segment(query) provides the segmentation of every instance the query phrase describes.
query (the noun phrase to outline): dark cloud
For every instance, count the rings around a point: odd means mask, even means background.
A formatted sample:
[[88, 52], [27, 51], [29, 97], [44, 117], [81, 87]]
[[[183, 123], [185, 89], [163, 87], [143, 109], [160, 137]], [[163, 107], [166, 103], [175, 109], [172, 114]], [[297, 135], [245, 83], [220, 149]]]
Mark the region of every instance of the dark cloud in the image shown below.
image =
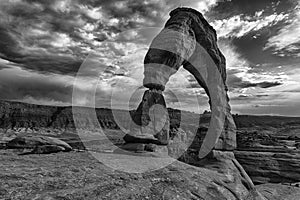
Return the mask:
[[[189, 82], [189, 86], [188, 84], [187, 88], [196, 88], [194, 89], [198, 88], [202, 88], [193, 75], [189, 75], [186, 77]], [[205, 92], [204, 93], [205, 95]]]
[[4, 69], [8, 68], [8, 67], [0, 64], [0, 71]]
[[175, 103], [179, 102], [179, 101], [176, 95], [170, 90], [165, 90], [167, 91], [163, 91], [165, 92], [163, 93], [167, 102], [171, 103]]
[[4, 69], [10, 68], [6, 65], [4, 64], [3, 64], [0, 62], [0, 71]]
[[[0, 25], [0, 58], [16, 63], [26, 69], [37, 71], [43, 73], [71, 74], [75, 74], [83, 61], [81, 57], [74, 55], [75, 53], [70, 49], [65, 50], [57, 49], [50, 45], [51, 41], [51, 35], [43, 38], [37, 38], [26, 37], [22, 36], [22, 32], [15, 32], [18, 30], [13, 30], [9, 27], [4, 27]], [[47, 37], [46, 44], [42, 41]]]
[[[272, 48], [263, 50], [268, 41], [268, 39], [276, 34], [280, 28], [284, 26], [287, 22], [283, 21], [275, 25], [266, 27], [258, 32], [251, 33], [240, 38], [233, 38], [232, 43], [238, 52], [242, 52], [244, 57], [253, 65], [251, 65], [255, 70], [255, 68], [267, 70], [271, 70], [275, 68], [280, 65], [287, 65], [296, 64], [300, 62], [300, 58], [293, 58], [291, 53], [285, 52], [285, 56], [274, 55]], [[267, 63], [269, 65], [260, 65], [263, 63]], [[258, 35], [255, 39], [252, 37], [258, 34]]]
[[241, 101], [260, 100], [264, 98], [268, 98], [271, 96], [266, 94], [259, 95], [261, 94], [257, 95], [253, 95], [244, 94], [240, 95], [239, 95], [235, 97], [229, 98], [233, 101]]
[[124, 19], [132, 22], [135, 23], [135, 21], [131, 20], [133, 15], [134, 16], [139, 16], [142, 18], [150, 20], [154, 22], [162, 23], [161, 22], [162, 13], [164, 15], [165, 15], [162, 11], [166, 10], [168, 8], [167, 3], [169, 4], [173, 4], [175, 2], [169, 2], [162, 0], [163, 1], [149, 0], [138, 0], [140, 1], [132, 0], [121, 0], [117, 1], [105, 0], [98, 1], [92, 0], [90, 1], [85, 1], [85, 4], [94, 7], [98, 7], [100, 6], [104, 8], [107, 14], [113, 17], [118, 18]]
[[241, 78], [234, 75], [232, 75], [228, 77], [227, 82], [228, 86], [230, 89], [241, 88], [241, 89], [244, 88], [256, 87], [265, 88], [269, 88], [281, 85], [283, 84], [279, 82], [270, 82], [266, 81], [262, 82], [254, 83], [247, 81], [245, 81]]
[[277, 13], [275, 14], [278, 14], [284, 12], [291, 12], [294, 7], [295, 7], [296, 1], [288, 0], [261, 0], [257, 1], [249, 0], [224, 0], [219, 2], [217, 6], [213, 7], [211, 11], [207, 13], [207, 17], [211, 19], [224, 19], [229, 18], [233, 16], [242, 14], [243, 15], [254, 16], [257, 11], [265, 10], [264, 11], [266, 15]]
[[32, 55], [24, 56], [20, 54], [19, 57], [14, 57], [6, 55], [5, 57], [1, 57], [7, 60], [18, 64], [22, 67], [29, 70], [35, 71], [46, 74], [48, 73], [52, 73], [66, 75], [76, 75], [77, 72], [82, 63], [82, 60], [77, 60], [71, 57], [63, 56], [49, 56], [43, 55], [45, 56]]
[[[157, 26], [162, 25], [163, 10], [168, 9], [164, 1], [157, 1], [145, 0], [141, 1], [129, 0], [122, 0], [118, 1], [104, 0], [98, 1], [92, 0], [80, 1], [76, 0], [72, 1], [64, 0], [65, 1], [26, 0], [22, 0], [14, 2], [3, 2], [0, 9], [0, 15], [5, 16], [0, 22], [0, 58], [19, 64], [25, 69], [34, 70], [43, 73], [75, 74], [83, 60], [88, 54], [87, 49], [91, 49], [95, 48], [93, 41], [97, 42], [101, 42], [109, 38], [114, 34], [130, 29], [146, 25]], [[61, 45], [55, 46], [52, 42], [60, 42], [60, 40], [56, 41], [60, 36], [64, 36], [61, 41]], [[93, 27], [89, 30], [85, 30], [83, 26], [88, 25]], [[109, 22], [113, 19], [117, 19], [116, 25]], [[89, 38], [91, 34], [94, 39]]]
[[234, 102], [235, 101], [239, 101], [244, 102], [252, 100], [254, 100], [254, 97], [253, 96], [245, 95], [238, 95], [240, 96], [232, 97], [231, 96], [230, 101]]
[[[231, 1], [227, 1], [221, 2], [208, 13], [208, 17], [211, 22], [215, 22], [216, 21], [224, 23], [219, 34], [223, 34], [232, 39], [232, 43], [236, 48], [237, 51], [242, 53], [243, 57], [249, 61], [254, 67], [258, 64], [265, 63], [270, 63], [269, 67], [275, 67], [279, 65], [288, 65], [294, 63], [299, 63], [299, 58], [297, 59], [299, 53], [297, 45], [289, 46], [281, 51], [273, 48], [266, 48], [269, 39], [277, 35], [281, 29], [295, 20], [295, 7], [298, 1], [293, 1], [289, 0], [285, 1], [279, 0], [264, 0], [260, 1], [242, 0], [233, 0]], [[294, 38], [291, 36], [286, 39], [280, 38], [283, 44], [290, 38]], [[241, 26], [237, 26], [237, 29], [230, 29], [240, 22]], [[228, 24], [231, 19], [237, 19], [236, 24], [232, 21]], [[229, 34], [226, 35], [227, 31], [231, 30]], [[237, 33], [241, 37], [235, 37]], [[252, 25], [256, 23], [256, 27]], [[296, 36], [298, 34], [294, 31]]]
[[13, 38], [11, 34], [10, 35], [8, 29], [0, 25], [0, 39], [1, 37], [0, 44], [0, 56], [3, 58], [7, 57], [9, 54], [9, 57], [18, 57], [20, 56], [18, 52], [19, 51], [18, 48], [19, 45], [17, 41]]
[[32, 78], [34, 77], [29, 78], [23, 77], [25, 78], [14, 78], [8, 77], [5, 81], [3, 76], [0, 82], [0, 99], [16, 100], [21, 101], [26, 100], [24, 99], [30, 98], [38, 100], [61, 102], [67, 103], [71, 103], [73, 87], [71, 84], [67, 85], [66, 84], [49, 79], [41, 78]]
[[294, 89], [293, 89], [282, 91], [281, 92], [295, 93], [300, 93], [300, 88], [296, 88]]
[[127, 72], [127, 70], [122, 67], [117, 66], [113, 66], [109, 65], [111, 66], [107, 66], [104, 71], [104, 74], [102, 75], [110, 77], [117, 76], [126, 76]]
[[259, 95], [256, 95], [256, 97], [260, 98], [269, 97], [269, 95], [263, 94]]
[[282, 85], [282, 83], [276, 82], [271, 82], [263, 81], [265, 82], [256, 83], [256, 86], [254, 87], [269, 88], [274, 87]]

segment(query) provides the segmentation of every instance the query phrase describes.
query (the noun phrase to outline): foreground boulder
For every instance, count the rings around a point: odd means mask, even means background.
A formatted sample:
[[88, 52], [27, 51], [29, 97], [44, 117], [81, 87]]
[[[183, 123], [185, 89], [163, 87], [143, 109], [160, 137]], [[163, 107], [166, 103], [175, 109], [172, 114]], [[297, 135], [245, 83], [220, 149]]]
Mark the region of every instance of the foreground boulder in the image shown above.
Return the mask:
[[73, 149], [70, 145], [63, 141], [59, 139], [45, 136], [40, 136], [26, 135], [24, 136], [20, 136], [8, 142], [6, 146], [11, 149], [32, 149], [34, 150], [30, 153], [37, 153], [41, 154], [48, 153], [55, 153], [61, 151], [70, 151]]

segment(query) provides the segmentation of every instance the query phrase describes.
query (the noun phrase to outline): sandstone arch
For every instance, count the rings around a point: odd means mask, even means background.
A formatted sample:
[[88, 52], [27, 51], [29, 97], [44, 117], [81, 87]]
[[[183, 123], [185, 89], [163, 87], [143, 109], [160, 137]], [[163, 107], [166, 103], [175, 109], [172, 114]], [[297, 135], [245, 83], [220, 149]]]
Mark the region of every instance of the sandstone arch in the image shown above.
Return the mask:
[[[202, 145], [202, 149], [204, 153], [201, 157], [213, 149], [222, 150], [232, 150], [236, 148], [235, 129], [235, 125], [230, 110], [229, 99], [227, 94], [226, 77], [226, 62], [225, 58], [219, 49], [217, 43], [217, 36], [215, 31], [198, 11], [190, 8], [177, 8], [170, 13], [170, 18], [167, 22], [164, 28], [152, 41], [150, 48], [145, 57], [144, 64], [144, 78], [143, 85], [153, 91], [163, 91], [170, 77], [182, 66], [193, 75], [201, 87], [203, 87], [210, 99], [209, 104], [217, 114], [214, 122], [219, 125], [222, 124], [222, 132], [210, 130], [206, 136]], [[140, 111], [145, 103], [141, 103]], [[140, 112], [138, 118], [143, 118]], [[146, 101], [145, 96], [144, 94], [143, 101]], [[168, 130], [167, 126], [162, 130]], [[149, 104], [146, 110], [149, 111]]]

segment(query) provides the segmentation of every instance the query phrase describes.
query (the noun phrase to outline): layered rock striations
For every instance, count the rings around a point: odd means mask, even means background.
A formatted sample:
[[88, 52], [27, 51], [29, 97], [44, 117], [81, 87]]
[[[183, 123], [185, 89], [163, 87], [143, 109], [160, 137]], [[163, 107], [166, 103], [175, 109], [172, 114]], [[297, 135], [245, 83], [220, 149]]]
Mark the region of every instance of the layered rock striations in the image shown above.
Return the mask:
[[[226, 76], [226, 63], [225, 58], [217, 46], [217, 37], [215, 31], [198, 11], [190, 8], [177, 8], [170, 13], [170, 18], [167, 22], [164, 28], [154, 39], [145, 57], [144, 66], [144, 86], [151, 89], [163, 90], [169, 79], [182, 66], [191, 73], [205, 90], [210, 100], [209, 102], [214, 115], [212, 119], [212, 126], [222, 126], [219, 128], [214, 127], [208, 131], [209, 135], [204, 140], [206, 144], [202, 146], [203, 156], [213, 149], [220, 150], [234, 150], [236, 146], [235, 124], [230, 112], [229, 99], [227, 95]], [[217, 131], [222, 128], [222, 131]]]
[[[35, 105], [23, 103], [15, 102], [0, 101], [0, 127], [2, 130], [2, 132], [15, 132], [19, 133], [24, 132], [32, 132], [60, 134], [66, 131], [75, 131], [75, 126], [73, 118], [72, 107], [65, 107], [49, 106]], [[114, 120], [112, 112], [110, 109], [101, 108], [95, 110], [99, 121], [93, 123], [99, 123], [102, 128], [118, 129], [118, 126]], [[91, 122], [85, 120], [89, 119], [85, 117], [89, 112], [92, 108], [83, 108], [77, 107], [82, 111], [78, 112], [81, 116], [77, 117], [83, 120], [77, 123], [80, 128], [88, 129]], [[125, 116], [125, 111], [123, 111]]]
[[161, 145], [167, 145], [169, 141], [169, 129], [170, 125], [168, 113], [165, 101], [161, 91], [153, 90], [148, 90], [143, 94], [142, 101], [136, 111], [132, 115], [132, 121], [129, 134], [125, 135], [124, 140], [129, 143], [149, 143]]
[[[238, 146], [235, 152], [236, 157], [250, 176], [255, 184], [274, 183], [295, 183], [300, 181], [300, 149], [297, 145], [300, 140], [299, 134], [300, 122], [291, 118], [291, 121], [284, 121], [288, 119], [278, 118], [280, 119], [279, 123], [275, 123], [278, 121], [277, 116], [270, 120], [270, 117], [256, 117], [260, 118], [259, 123], [255, 126], [247, 129], [243, 128], [240, 129], [237, 136]], [[251, 123], [251, 118], [249, 117], [249, 123]], [[265, 123], [262, 127], [263, 121], [265, 121]]]

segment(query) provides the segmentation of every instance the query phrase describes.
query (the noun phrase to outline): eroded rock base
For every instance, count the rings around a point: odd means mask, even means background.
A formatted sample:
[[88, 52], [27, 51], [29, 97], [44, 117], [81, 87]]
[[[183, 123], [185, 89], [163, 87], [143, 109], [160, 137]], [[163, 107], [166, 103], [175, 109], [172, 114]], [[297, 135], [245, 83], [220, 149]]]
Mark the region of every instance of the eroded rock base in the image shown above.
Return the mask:
[[137, 109], [132, 116], [132, 123], [130, 127], [130, 132], [123, 137], [125, 144], [119, 147], [127, 151], [144, 153], [150, 152], [159, 156], [163, 156], [163, 157], [168, 155], [168, 150], [166, 146], [169, 142], [169, 128], [170, 124], [167, 110], [165, 101], [161, 90], [153, 89], [144, 92], [142, 100]]
[[146, 154], [151, 155], [157, 157], [168, 157], [168, 148], [165, 146], [153, 144], [134, 143], [133, 143], [127, 143], [125, 144], [120, 146], [121, 149], [127, 151], [139, 154], [142, 156]]

